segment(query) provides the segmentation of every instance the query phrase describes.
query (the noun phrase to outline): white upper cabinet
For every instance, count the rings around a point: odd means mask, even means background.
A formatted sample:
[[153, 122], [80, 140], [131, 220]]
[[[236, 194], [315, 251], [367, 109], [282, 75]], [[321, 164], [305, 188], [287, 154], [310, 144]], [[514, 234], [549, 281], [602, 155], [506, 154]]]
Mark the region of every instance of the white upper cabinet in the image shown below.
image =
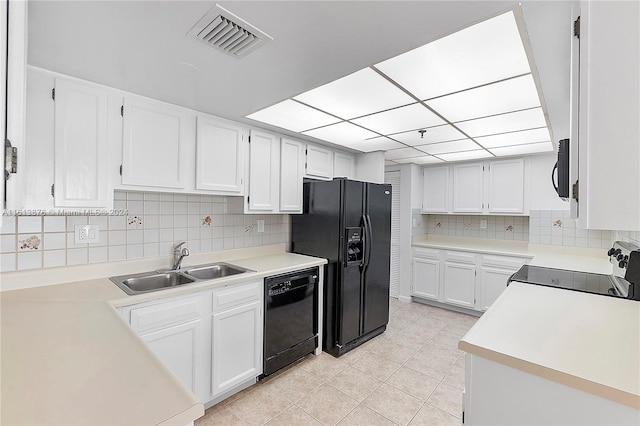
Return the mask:
[[197, 118], [196, 161], [196, 189], [236, 195], [243, 194], [245, 147], [247, 137], [245, 129], [233, 123], [200, 115]]
[[522, 214], [524, 211], [524, 159], [511, 159], [507, 160], [492, 161], [488, 163], [489, 184], [488, 191], [487, 207], [489, 213]]
[[185, 188], [186, 164], [186, 144], [194, 142], [186, 140], [185, 131], [188, 124], [186, 115], [182, 110], [159, 103], [125, 97], [123, 108], [123, 142], [122, 165], [122, 184], [131, 185], [179, 189]]
[[450, 211], [449, 202], [449, 175], [450, 173], [449, 166], [424, 167], [423, 196], [422, 213], [446, 213]]
[[305, 175], [312, 178], [330, 180], [333, 178], [333, 151], [329, 149], [311, 144], [307, 144], [306, 151], [306, 171]]
[[255, 212], [273, 212], [278, 210], [279, 199], [280, 144], [277, 137], [273, 134], [257, 130], [251, 130], [250, 134], [249, 159], [249, 181], [247, 210]]
[[355, 157], [352, 155], [338, 152], [334, 152], [334, 158], [333, 177], [345, 177], [351, 179], [355, 178]]
[[453, 165], [453, 213], [482, 213], [484, 208], [483, 201], [483, 173], [484, 167], [483, 163], [466, 163], [462, 164], [457, 164]]
[[86, 208], [106, 208], [109, 202], [109, 196], [107, 186], [107, 120], [106, 112], [107, 106], [107, 93], [105, 89], [60, 79], [56, 79], [55, 84], [54, 164], [55, 178], [54, 203], [55, 207]]
[[302, 205], [304, 165], [304, 143], [282, 137], [280, 149], [281, 153], [280, 182], [280, 212], [302, 213]]

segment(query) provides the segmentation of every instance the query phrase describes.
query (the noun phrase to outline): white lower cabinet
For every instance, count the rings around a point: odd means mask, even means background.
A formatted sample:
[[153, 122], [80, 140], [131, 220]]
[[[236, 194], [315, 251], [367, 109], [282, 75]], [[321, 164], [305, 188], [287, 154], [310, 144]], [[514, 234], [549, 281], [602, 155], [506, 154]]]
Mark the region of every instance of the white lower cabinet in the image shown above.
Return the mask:
[[262, 280], [246, 283], [234, 284], [218, 289], [198, 292], [183, 296], [171, 297], [120, 308], [120, 313], [131, 327], [173, 374], [205, 404], [223, 394], [231, 395], [235, 388], [255, 380], [262, 372], [263, 340], [263, 309]]
[[413, 284], [412, 288], [414, 295], [428, 299], [439, 301], [440, 291], [440, 266], [439, 251], [435, 250], [420, 248], [413, 248], [413, 266], [412, 270]]
[[475, 309], [475, 283], [476, 275], [475, 254], [450, 252], [445, 252], [444, 268], [443, 275], [443, 302], [472, 309]]
[[528, 259], [524, 258], [485, 255], [481, 257], [481, 264], [479, 269], [477, 310], [486, 311], [506, 288], [508, 280], [521, 266], [527, 263]]

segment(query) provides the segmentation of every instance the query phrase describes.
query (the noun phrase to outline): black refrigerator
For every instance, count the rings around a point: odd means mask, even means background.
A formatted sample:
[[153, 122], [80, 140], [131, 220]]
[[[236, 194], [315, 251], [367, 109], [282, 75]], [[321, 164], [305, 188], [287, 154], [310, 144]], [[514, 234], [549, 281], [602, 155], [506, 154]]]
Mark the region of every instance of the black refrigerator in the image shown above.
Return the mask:
[[292, 215], [292, 252], [325, 258], [329, 261], [324, 270], [323, 317], [323, 350], [337, 357], [383, 332], [388, 322], [389, 310], [391, 211], [391, 185], [370, 183], [338, 178], [331, 181], [306, 181], [303, 186], [303, 215]]

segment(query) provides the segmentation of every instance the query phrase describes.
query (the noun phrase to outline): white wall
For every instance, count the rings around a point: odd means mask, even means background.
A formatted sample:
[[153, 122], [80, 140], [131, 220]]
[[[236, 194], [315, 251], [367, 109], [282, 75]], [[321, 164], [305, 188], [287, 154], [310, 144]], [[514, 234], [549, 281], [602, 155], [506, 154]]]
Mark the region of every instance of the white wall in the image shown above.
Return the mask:
[[383, 152], [377, 151], [378, 152], [365, 153], [356, 155], [356, 179], [358, 180], [375, 183], [384, 183], [385, 161]]

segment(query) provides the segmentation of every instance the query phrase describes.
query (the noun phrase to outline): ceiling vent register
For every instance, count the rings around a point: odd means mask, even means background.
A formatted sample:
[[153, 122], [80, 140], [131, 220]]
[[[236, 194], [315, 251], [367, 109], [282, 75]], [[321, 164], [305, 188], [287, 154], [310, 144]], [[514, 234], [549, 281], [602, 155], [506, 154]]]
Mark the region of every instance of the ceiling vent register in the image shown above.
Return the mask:
[[238, 59], [244, 57], [269, 41], [273, 38], [220, 6], [216, 5], [209, 10], [187, 34], [211, 47], [223, 52]]

